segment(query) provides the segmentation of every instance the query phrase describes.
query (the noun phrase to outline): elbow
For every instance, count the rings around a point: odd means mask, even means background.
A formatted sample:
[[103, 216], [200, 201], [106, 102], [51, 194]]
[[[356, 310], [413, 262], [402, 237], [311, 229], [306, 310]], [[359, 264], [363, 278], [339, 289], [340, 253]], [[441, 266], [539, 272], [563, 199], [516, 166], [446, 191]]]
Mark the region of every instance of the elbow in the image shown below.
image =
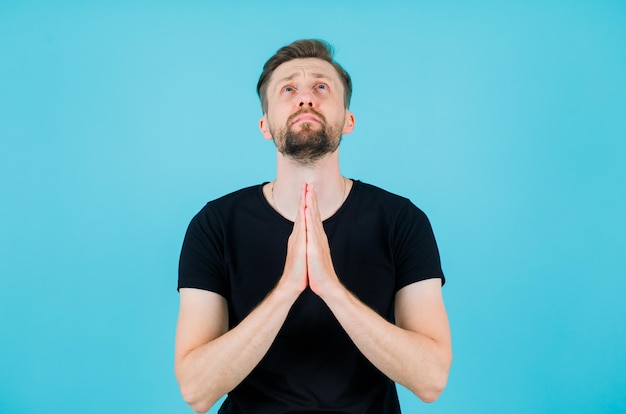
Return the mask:
[[198, 388], [191, 385], [180, 384], [180, 389], [183, 400], [189, 405], [194, 412], [199, 413], [204, 413], [208, 412], [213, 405], [217, 399], [208, 398], [204, 395], [200, 394]]
[[452, 361], [452, 355], [451, 348], [448, 348], [447, 352], [443, 354], [438, 364], [434, 364], [431, 368], [432, 370], [427, 381], [423, 382], [417, 387], [411, 389], [417, 397], [426, 403], [433, 403], [438, 399], [445, 389], [447, 385], [449, 373]]
[[426, 403], [432, 403], [436, 401], [440, 396], [444, 390], [446, 386], [447, 382], [447, 374], [446, 377], [436, 381], [433, 381], [426, 385], [422, 385], [419, 389], [412, 389], [412, 392], [421, 400]]
[[446, 367], [439, 370], [431, 375], [428, 381], [417, 384], [413, 384], [413, 386], [409, 388], [419, 399], [426, 403], [433, 403], [440, 397], [447, 385], [449, 369], [449, 365]]
[[421, 400], [426, 403], [432, 403], [436, 401], [446, 387], [448, 377], [446, 375], [438, 379], [433, 379], [429, 384], [424, 384], [420, 387], [411, 389], [412, 392]]
[[210, 409], [221, 396], [213, 386], [200, 386], [199, 381], [190, 378], [182, 373], [179, 366], [177, 366], [176, 375], [181, 395], [183, 399], [191, 408], [195, 413], [207, 413]]
[[443, 387], [431, 387], [428, 389], [421, 390], [415, 393], [423, 402], [428, 403], [432, 403], [436, 401], [444, 390], [445, 386]]
[[199, 402], [194, 404], [189, 404], [193, 411], [197, 413], [207, 413], [211, 407], [213, 405], [211, 404], [207, 404], [203, 402]]

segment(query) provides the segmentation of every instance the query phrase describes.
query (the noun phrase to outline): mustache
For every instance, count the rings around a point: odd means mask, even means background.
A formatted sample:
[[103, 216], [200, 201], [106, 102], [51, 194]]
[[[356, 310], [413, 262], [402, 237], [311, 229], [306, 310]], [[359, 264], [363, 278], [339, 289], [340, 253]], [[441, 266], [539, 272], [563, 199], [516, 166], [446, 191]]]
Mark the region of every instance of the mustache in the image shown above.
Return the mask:
[[309, 108], [303, 108], [290, 116], [288, 119], [288, 125], [291, 125], [296, 118], [302, 115], [309, 114], [311, 114], [317, 117], [324, 125], [326, 124], [326, 120], [324, 116], [320, 113], [313, 109]]

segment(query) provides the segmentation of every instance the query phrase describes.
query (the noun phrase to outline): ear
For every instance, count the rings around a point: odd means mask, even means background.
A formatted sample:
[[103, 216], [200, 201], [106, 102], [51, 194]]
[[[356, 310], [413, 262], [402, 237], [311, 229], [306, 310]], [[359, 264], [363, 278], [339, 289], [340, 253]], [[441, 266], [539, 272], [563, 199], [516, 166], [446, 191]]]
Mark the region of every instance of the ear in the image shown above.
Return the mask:
[[346, 110], [346, 117], [342, 132], [343, 134], [347, 134], [351, 133], [354, 129], [355, 125], [355, 117], [353, 113], [348, 110]]
[[264, 114], [262, 118], [260, 119], [259, 123], [259, 127], [262, 134], [265, 138], [267, 140], [272, 140], [273, 138], [270, 132], [267, 118], [267, 114]]

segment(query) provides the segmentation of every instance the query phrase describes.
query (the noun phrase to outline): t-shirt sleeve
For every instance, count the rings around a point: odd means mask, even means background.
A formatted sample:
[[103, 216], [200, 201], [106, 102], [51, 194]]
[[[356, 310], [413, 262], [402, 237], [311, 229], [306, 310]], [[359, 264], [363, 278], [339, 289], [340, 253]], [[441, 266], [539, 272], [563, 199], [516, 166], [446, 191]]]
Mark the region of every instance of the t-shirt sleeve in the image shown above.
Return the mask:
[[408, 201], [400, 210], [395, 223], [393, 240], [394, 250], [394, 258], [396, 270], [396, 291], [412, 283], [433, 278], [440, 278], [443, 286], [445, 279], [441, 266], [439, 252], [430, 222], [424, 212]]
[[222, 223], [212, 209], [209, 203], [190, 221], [184, 240], [180, 256], [179, 267], [178, 288], [195, 288], [212, 291], [226, 297], [228, 293], [228, 285], [226, 281], [224, 261], [224, 233]]

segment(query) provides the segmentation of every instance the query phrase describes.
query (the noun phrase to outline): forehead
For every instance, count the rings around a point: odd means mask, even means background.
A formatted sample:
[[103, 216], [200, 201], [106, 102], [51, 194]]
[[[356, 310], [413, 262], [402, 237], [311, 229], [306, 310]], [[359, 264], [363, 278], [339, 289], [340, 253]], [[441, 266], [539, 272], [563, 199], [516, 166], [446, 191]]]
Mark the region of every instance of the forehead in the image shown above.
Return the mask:
[[281, 80], [299, 77], [323, 77], [333, 81], [340, 81], [338, 73], [335, 69], [329, 62], [316, 58], [300, 58], [291, 60], [280, 65], [273, 72], [270, 83], [280, 82]]

